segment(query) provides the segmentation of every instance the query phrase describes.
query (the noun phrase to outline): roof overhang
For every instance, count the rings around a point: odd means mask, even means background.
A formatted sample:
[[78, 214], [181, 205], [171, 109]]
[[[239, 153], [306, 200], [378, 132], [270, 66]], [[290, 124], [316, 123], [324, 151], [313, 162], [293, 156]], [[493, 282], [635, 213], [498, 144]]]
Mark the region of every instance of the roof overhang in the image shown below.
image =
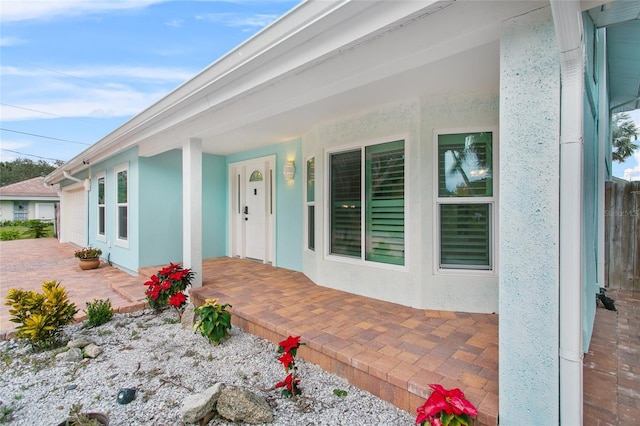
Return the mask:
[[63, 170], [74, 174], [122, 150], [137, 147], [140, 156], [152, 156], [181, 146], [189, 138], [201, 138], [205, 153], [224, 155], [297, 138], [309, 132], [314, 125], [415, 96], [417, 86], [421, 95], [458, 90], [495, 89], [499, 88], [499, 40], [502, 21], [545, 5], [548, 1], [489, 2], [458, 2], [454, 0], [425, 2], [380, 0], [370, 1], [305, 2], [153, 105], [47, 176], [46, 181], [51, 184], [64, 180]]
[[607, 59], [609, 84], [610, 106], [610, 112], [614, 113], [628, 111], [640, 108], [640, 1], [625, 1], [619, 0], [606, 3], [587, 10], [597, 28], [606, 28]]

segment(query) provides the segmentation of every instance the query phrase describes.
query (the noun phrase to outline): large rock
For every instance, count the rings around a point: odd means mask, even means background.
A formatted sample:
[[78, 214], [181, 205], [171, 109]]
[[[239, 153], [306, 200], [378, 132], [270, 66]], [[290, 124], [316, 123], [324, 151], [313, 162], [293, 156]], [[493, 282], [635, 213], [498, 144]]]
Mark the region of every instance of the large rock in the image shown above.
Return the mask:
[[196, 423], [201, 419], [214, 410], [219, 397], [225, 386], [223, 383], [217, 383], [204, 391], [187, 397], [184, 401], [181, 411], [184, 423]]
[[56, 355], [56, 359], [63, 362], [78, 362], [83, 359], [83, 355], [81, 349], [77, 348], [71, 348], [67, 351], [63, 352]]
[[70, 348], [83, 348], [87, 346], [92, 343], [93, 343], [91, 340], [84, 336], [78, 336], [73, 338], [67, 343], [67, 347]]
[[274, 419], [273, 411], [269, 405], [264, 399], [253, 393], [243, 388], [233, 386], [229, 386], [223, 390], [217, 402], [217, 411], [219, 415], [229, 420], [236, 422], [243, 422], [253, 424], [271, 423]]
[[84, 351], [85, 355], [89, 358], [95, 358], [103, 352], [103, 351], [100, 346], [99, 346], [92, 343], [84, 347]]
[[183, 329], [192, 330], [195, 323], [198, 315], [195, 311], [195, 306], [192, 302], [186, 305], [186, 306], [181, 316], [181, 324]]

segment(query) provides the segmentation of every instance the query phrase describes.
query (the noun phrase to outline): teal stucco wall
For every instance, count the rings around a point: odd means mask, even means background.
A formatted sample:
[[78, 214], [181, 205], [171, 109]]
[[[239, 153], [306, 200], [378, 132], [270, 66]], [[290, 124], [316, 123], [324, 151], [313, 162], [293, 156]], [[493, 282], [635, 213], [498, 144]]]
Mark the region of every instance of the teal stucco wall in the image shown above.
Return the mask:
[[[91, 246], [99, 248], [103, 251], [102, 257], [109, 260], [123, 269], [135, 274], [139, 266], [138, 260], [139, 246], [139, 187], [138, 183], [139, 175], [137, 148], [132, 148], [116, 155], [102, 162], [92, 165], [87, 175], [91, 177], [91, 188], [89, 192], [88, 239]], [[116, 198], [116, 179], [113, 168], [127, 163], [128, 169], [127, 177], [129, 194], [128, 195], [128, 247], [123, 247], [115, 244]], [[105, 233], [106, 241], [97, 240], [97, 181], [95, 175], [105, 172]]]

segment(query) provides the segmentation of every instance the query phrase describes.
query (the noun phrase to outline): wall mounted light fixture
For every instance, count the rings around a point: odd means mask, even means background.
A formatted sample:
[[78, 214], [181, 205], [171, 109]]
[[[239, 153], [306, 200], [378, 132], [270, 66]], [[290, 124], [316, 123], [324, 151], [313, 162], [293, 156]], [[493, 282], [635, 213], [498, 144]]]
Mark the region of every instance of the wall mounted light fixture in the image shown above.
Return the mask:
[[295, 165], [293, 160], [289, 160], [285, 162], [283, 169], [283, 174], [285, 178], [287, 181], [291, 181], [294, 179], [295, 173]]

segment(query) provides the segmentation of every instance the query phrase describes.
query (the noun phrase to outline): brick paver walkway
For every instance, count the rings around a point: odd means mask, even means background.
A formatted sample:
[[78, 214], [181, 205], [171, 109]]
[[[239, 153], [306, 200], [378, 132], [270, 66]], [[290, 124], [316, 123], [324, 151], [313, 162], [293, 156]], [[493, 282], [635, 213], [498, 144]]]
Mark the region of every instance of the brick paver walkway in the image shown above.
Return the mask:
[[128, 312], [141, 309], [144, 305], [144, 292], [143, 279], [126, 273], [103, 262], [98, 269], [84, 271], [79, 268], [78, 261], [74, 256], [76, 248], [68, 244], [60, 244], [55, 238], [7, 241], [0, 242], [0, 297], [2, 301], [0, 308], [0, 338], [15, 327], [9, 320], [9, 307], [5, 305], [5, 298], [10, 288], [41, 291], [41, 286], [44, 281], [58, 280], [68, 292], [79, 311], [75, 318], [79, 320], [85, 317], [86, 302], [90, 302], [96, 299], [109, 299], [115, 312]]

